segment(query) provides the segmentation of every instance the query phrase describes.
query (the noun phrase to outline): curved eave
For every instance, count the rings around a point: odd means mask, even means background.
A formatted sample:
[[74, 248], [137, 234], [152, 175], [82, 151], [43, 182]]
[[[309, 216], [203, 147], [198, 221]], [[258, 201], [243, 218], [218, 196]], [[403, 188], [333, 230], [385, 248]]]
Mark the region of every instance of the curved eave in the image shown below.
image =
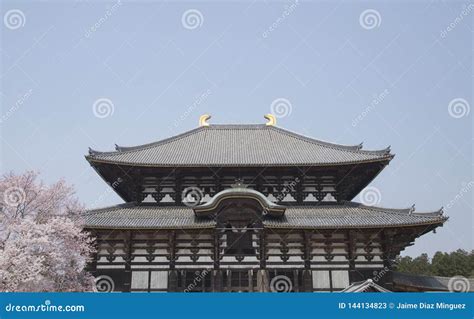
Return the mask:
[[[404, 209], [400, 210], [371, 207], [352, 202], [343, 204], [332, 205], [321, 205], [317, 207], [299, 206], [287, 206], [285, 215], [277, 217], [273, 216], [264, 216], [264, 228], [271, 229], [302, 229], [315, 230], [330, 229], [334, 230], [341, 229], [394, 229], [398, 228], [415, 229], [414, 234], [418, 237], [443, 225], [449, 218], [442, 215], [442, 210], [429, 213], [413, 213], [413, 209]], [[90, 210], [78, 217], [82, 220], [85, 229], [145, 229], [149, 230], [170, 229], [212, 229], [216, 227], [216, 222], [212, 219], [199, 217], [195, 215], [192, 208], [185, 206], [142, 206], [135, 203], [128, 203], [100, 209]], [[332, 209], [345, 209], [347, 212], [341, 214], [328, 212]], [[319, 216], [318, 210], [325, 213]], [[354, 213], [355, 219], [351, 218]], [[379, 219], [375, 223], [374, 219]], [[383, 213], [385, 217], [379, 214]]]
[[[213, 125], [206, 127], [201, 127], [155, 142], [131, 147], [115, 146], [116, 151], [102, 152], [90, 149], [86, 159], [90, 162], [99, 163], [116, 164], [128, 166], [155, 167], [217, 167], [252, 166], [257, 167], [266, 166], [329, 166], [390, 161], [394, 155], [390, 153], [390, 147], [380, 150], [362, 150], [362, 143], [357, 145], [345, 145], [332, 143], [316, 139], [277, 127], [262, 125], [239, 125]], [[299, 155], [288, 157], [286, 161], [278, 157], [278, 152], [259, 152], [259, 145], [265, 146], [272, 145], [277, 149], [283, 149], [292, 143], [297, 147]], [[252, 140], [253, 148], [249, 148], [246, 153], [241, 156], [222, 157], [217, 155], [223, 151], [232, 153], [234, 146], [238, 148], [245, 144], [248, 140]], [[185, 156], [186, 152], [177, 152], [173, 150], [180, 150], [192, 144], [195, 148], [190, 150], [194, 156]], [[207, 156], [209, 152], [215, 152], [216, 156]], [[245, 159], [252, 158], [254, 162]], [[204, 152], [202, 155], [195, 152]]]
[[259, 192], [252, 189], [242, 188], [231, 188], [222, 191], [218, 193], [208, 202], [200, 206], [196, 206], [193, 210], [196, 216], [206, 216], [210, 213], [214, 211], [224, 200], [231, 199], [251, 199], [256, 200], [269, 215], [276, 216], [281, 216], [284, 214], [286, 207], [284, 206], [278, 205], [268, 200], [264, 195]]
[[[396, 228], [400, 228], [426, 226], [434, 226], [434, 228], [441, 226], [447, 221], [448, 217], [444, 218], [444, 219], [436, 221], [431, 221], [415, 223], [398, 224], [390, 225], [384, 224], [376, 225], [378, 224], [363, 226], [364, 225], [354, 226], [346, 226], [342, 227], [338, 226], [339, 227], [333, 226], [318, 226], [317, 228], [318, 230], [323, 229], [377, 229]], [[305, 229], [309, 230], [311, 229], [315, 229], [315, 227], [307, 226], [303, 226], [287, 225], [281, 224], [283, 225], [277, 225], [265, 226], [266, 228], [279, 229]], [[433, 228], [425, 230], [428, 232], [432, 230]]]
[[203, 163], [195, 164], [168, 164], [152, 163], [128, 162], [100, 159], [96, 158], [91, 155], [85, 155], [86, 160], [91, 164], [93, 163], [129, 166], [141, 167], [164, 168], [186, 168], [217, 167], [302, 167], [306, 166], [317, 167], [344, 166], [342, 165], [353, 165], [371, 163], [380, 163], [387, 162], [387, 164], [394, 158], [395, 154], [390, 154], [376, 159], [352, 161], [317, 163], [292, 163], [270, 164], [261, 163], [257, 164], [252, 163], [248, 164], [234, 163], [223, 163], [201, 164]]
[[[302, 226], [296, 226], [292, 225], [284, 226], [264, 225], [264, 229], [281, 229], [290, 230], [294, 229], [315, 230], [313, 229], [322, 230], [330, 230], [353, 229], [388, 229], [426, 226], [434, 226], [426, 231], [427, 233], [437, 227], [442, 226], [447, 219], [446, 220], [437, 222], [429, 223], [408, 224], [390, 225], [381, 225], [359, 226], [343, 226], [345, 227], [337, 226], [325, 227], [323, 226], [315, 228], [316, 227]], [[118, 226], [103, 226], [85, 225], [84, 228], [87, 229], [106, 229], [135, 230], [139, 229], [142, 230], [165, 230], [188, 229], [213, 229], [217, 226], [213, 225], [202, 225], [170, 226], [163, 227], [147, 226], [140, 227]], [[420, 237], [423, 234], [419, 234]]]

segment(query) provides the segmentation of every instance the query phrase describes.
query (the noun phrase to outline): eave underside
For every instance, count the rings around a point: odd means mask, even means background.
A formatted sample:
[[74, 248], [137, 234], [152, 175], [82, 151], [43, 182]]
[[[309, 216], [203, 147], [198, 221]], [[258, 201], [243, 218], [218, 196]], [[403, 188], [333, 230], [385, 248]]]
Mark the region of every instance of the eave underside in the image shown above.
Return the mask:
[[226, 178], [231, 178], [233, 183], [236, 179], [243, 178], [248, 187], [262, 192], [261, 184], [274, 178], [276, 186], [281, 183], [280, 187], [284, 187], [285, 183], [295, 183], [295, 192], [300, 192], [307, 180], [319, 181], [321, 185], [330, 183], [334, 186], [338, 201], [350, 201], [378, 175], [389, 162], [389, 160], [347, 165], [312, 166], [258, 167], [150, 167], [130, 166], [97, 162], [90, 162], [97, 172], [125, 202], [140, 202], [143, 190], [148, 187], [158, 189], [170, 186], [176, 194], [169, 194], [179, 199], [184, 188], [195, 185], [186, 183], [186, 178], [192, 177], [196, 179], [197, 185], [204, 184], [214, 187], [216, 193], [230, 186], [224, 183]]

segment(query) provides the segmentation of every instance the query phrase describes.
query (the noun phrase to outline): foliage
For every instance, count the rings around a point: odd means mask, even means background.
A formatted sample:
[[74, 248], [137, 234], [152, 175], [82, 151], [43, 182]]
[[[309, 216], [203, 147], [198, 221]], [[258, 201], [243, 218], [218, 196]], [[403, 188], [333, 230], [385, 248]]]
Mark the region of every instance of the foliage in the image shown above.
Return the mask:
[[474, 251], [469, 252], [459, 249], [450, 253], [437, 251], [431, 260], [429, 259], [427, 254], [423, 254], [415, 258], [407, 256], [397, 258], [396, 263], [396, 271], [422, 275], [427, 275], [451, 277], [458, 275], [466, 277], [474, 277]]
[[74, 189], [62, 180], [50, 186], [44, 185], [38, 178], [38, 174], [34, 172], [27, 172], [21, 175], [10, 173], [0, 178], [0, 232], [0, 291], [92, 291], [94, 284], [93, 277], [86, 273], [84, 269], [93, 251], [92, 241], [87, 234], [83, 232], [78, 217], [83, 208], [74, 196]]

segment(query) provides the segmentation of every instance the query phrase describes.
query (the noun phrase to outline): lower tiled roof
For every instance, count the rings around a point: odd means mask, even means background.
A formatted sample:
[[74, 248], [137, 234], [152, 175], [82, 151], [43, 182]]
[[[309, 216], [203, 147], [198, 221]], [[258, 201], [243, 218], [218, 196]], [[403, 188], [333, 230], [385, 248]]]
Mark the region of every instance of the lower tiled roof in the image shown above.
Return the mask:
[[[443, 216], [441, 211], [430, 213], [416, 213], [411, 209], [390, 209], [367, 206], [351, 202], [336, 204], [323, 204], [312, 206], [291, 206], [287, 207], [285, 214], [282, 218], [264, 217], [264, 225], [269, 228], [306, 228], [323, 229], [346, 228], [370, 228], [427, 225], [440, 225], [446, 221], [447, 217]], [[210, 219], [196, 217], [191, 207], [183, 206], [154, 206], [136, 205], [132, 203], [120, 205], [89, 211], [83, 215], [85, 228], [160, 229], [201, 228], [211, 228], [215, 226], [215, 221]]]
[[393, 282], [395, 286], [402, 287], [409, 287], [418, 289], [426, 291], [457, 291], [460, 289], [464, 292], [469, 291], [474, 293], [474, 278], [467, 278], [459, 276], [451, 277], [432, 276], [428, 276], [405, 273], [397, 272], [393, 272]]
[[372, 279], [368, 279], [365, 281], [357, 282], [353, 283], [349, 286], [340, 292], [348, 293], [353, 292], [390, 292], [392, 291], [388, 290], [374, 282]]

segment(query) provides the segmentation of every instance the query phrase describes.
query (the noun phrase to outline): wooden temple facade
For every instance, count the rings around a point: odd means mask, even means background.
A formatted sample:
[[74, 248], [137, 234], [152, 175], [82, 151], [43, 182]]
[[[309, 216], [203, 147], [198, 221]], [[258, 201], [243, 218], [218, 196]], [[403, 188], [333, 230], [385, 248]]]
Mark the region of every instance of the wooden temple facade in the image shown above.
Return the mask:
[[268, 125], [210, 125], [205, 121], [210, 117], [202, 117], [198, 128], [158, 142], [134, 147], [117, 147], [113, 152], [90, 151], [86, 158], [96, 171], [126, 203], [120, 205], [88, 211], [84, 216], [85, 228], [96, 238], [97, 252], [88, 268], [97, 279], [97, 290], [167, 292], [264, 292], [268, 291], [317, 292], [341, 291], [355, 283], [375, 278], [378, 285], [392, 289], [391, 267], [395, 257], [418, 237], [442, 225], [447, 219], [441, 212], [418, 213], [413, 209], [391, 209], [362, 205], [351, 200], [370, 183], [393, 158], [389, 149], [374, 151], [363, 150], [362, 145], [346, 146], [320, 141], [276, 127], [270, 115]]

